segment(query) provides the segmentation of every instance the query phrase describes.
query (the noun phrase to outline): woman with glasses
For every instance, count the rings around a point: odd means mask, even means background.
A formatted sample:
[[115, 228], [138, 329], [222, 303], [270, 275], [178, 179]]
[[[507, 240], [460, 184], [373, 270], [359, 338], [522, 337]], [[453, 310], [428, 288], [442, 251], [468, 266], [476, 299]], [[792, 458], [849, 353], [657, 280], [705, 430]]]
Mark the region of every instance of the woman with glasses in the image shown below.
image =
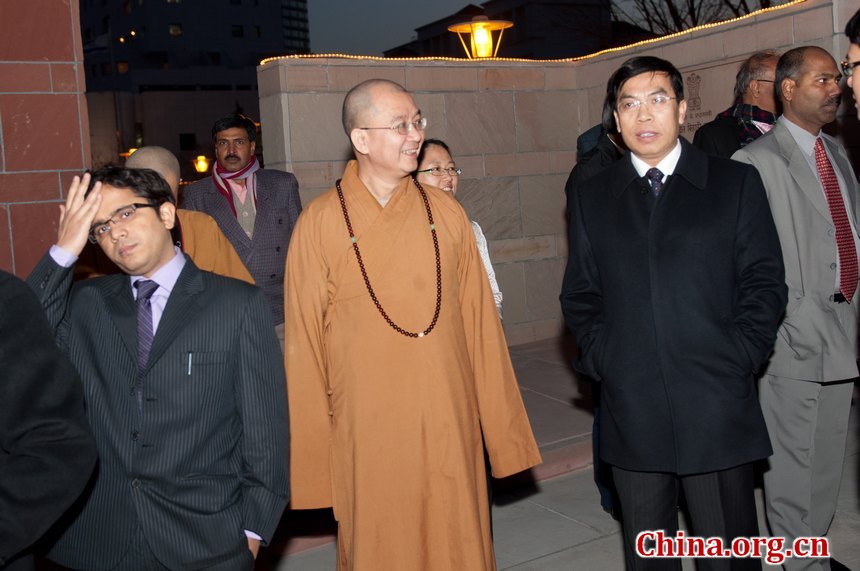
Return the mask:
[[[437, 139], [425, 139], [418, 158], [418, 169], [415, 174], [417, 179], [421, 184], [435, 186], [456, 196], [461, 170], [456, 167], [448, 146], [445, 142]], [[501, 320], [502, 317], [502, 303], [503, 297], [498, 285], [489, 255], [487, 241], [480, 227], [476, 221], [471, 221], [472, 228], [475, 235], [478, 250], [486, 270], [493, 295], [494, 301]]]

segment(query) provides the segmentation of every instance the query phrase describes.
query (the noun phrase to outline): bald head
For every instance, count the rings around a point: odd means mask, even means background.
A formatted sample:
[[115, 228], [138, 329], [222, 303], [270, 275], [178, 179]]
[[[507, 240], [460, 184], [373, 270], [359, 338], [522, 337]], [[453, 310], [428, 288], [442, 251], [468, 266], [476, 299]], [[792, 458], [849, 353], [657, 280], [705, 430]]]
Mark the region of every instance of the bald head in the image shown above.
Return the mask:
[[151, 169], [155, 171], [164, 178], [175, 198], [177, 197], [180, 178], [180, 166], [176, 157], [169, 151], [163, 147], [153, 146], [146, 146], [138, 149], [126, 160], [125, 167], [138, 169], [143, 168]]
[[358, 84], [348, 92], [344, 100], [342, 115], [343, 126], [348, 138], [353, 129], [357, 128], [366, 117], [373, 114], [374, 109], [375, 95], [384, 92], [390, 91], [402, 93], [407, 93], [406, 89], [397, 83], [389, 80], [381, 79], [371, 79]]

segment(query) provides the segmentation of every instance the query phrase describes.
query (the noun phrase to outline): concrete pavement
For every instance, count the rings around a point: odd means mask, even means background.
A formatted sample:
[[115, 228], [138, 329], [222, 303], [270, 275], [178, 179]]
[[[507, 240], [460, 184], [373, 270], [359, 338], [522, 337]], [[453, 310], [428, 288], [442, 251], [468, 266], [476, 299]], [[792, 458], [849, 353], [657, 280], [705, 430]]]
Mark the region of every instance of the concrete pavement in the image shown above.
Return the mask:
[[[511, 353], [534, 431], [545, 460], [543, 465], [533, 470], [533, 482], [516, 486], [508, 481], [501, 485], [513, 488], [496, 495], [493, 512], [496, 557], [499, 569], [523, 571], [624, 570], [620, 525], [602, 510], [590, 467], [592, 422], [590, 385], [577, 380], [568, 366], [571, 352], [565, 338], [512, 347]], [[274, 569], [278, 571], [327, 571], [335, 568], [334, 524], [329, 510], [288, 512], [276, 543], [262, 554], [259, 569]], [[860, 571], [860, 469], [860, 425], [855, 404], [852, 408], [852, 419], [837, 513], [831, 531], [831, 554], [850, 568]], [[684, 561], [684, 569], [695, 569], [691, 561]], [[759, 512], [761, 521], [761, 494], [759, 489]]]

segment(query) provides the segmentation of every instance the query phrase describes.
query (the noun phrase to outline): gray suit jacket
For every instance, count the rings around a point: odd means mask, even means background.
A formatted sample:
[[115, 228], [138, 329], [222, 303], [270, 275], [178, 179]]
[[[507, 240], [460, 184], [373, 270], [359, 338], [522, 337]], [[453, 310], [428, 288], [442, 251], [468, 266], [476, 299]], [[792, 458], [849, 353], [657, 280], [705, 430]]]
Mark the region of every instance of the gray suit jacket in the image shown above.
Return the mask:
[[[832, 296], [836, 289], [837, 248], [835, 238], [835, 229], [821, 185], [786, 126], [778, 121], [773, 130], [734, 154], [732, 158], [755, 166], [763, 179], [783, 252], [789, 296], [786, 314], [780, 327], [773, 355], [767, 373], [793, 379], [822, 382], [853, 378], [858, 375], [856, 346], [859, 292], [851, 303], [834, 303]], [[822, 133], [821, 137], [836, 169], [849, 186], [846, 208], [856, 228], [860, 228], [858, 213], [859, 186], [845, 150], [834, 138]]]
[[255, 286], [199, 270], [188, 260], [171, 294], [157, 330], [143, 379], [143, 413], [139, 414], [136, 402], [137, 362], [136, 310], [128, 275], [114, 275], [86, 280], [72, 286], [72, 268], [60, 268], [47, 253], [27, 280], [41, 300], [59, 343], [77, 368], [84, 386], [88, 419], [93, 429], [100, 460], [96, 475], [85, 499], [52, 549], [51, 558], [74, 569], [113, 569], [127, 551], [138, 526], [158, 559], [171, 569], [199, 569], [212, 566], [248, 551], [244, 529], [258, 533], [268, 542], [288, 501], [288, 454], [289, 438], [283, 361], [264, 298]]
[[238, 223], [228, 201], [219, 192], [211, 176], [189, 185], [183, 192], [183, 208], [207, 213], [214, 219], [233, 246], [258, 286], [262, 289], [271, 307], [273, 320], [276, 325], [284, 322], [283, 287], [286, 255], [293, 228], [302, 208], [296, 178], [292, 173], [262, 169], [256, 172], [257, 213], [253, 235], [250, 239]]

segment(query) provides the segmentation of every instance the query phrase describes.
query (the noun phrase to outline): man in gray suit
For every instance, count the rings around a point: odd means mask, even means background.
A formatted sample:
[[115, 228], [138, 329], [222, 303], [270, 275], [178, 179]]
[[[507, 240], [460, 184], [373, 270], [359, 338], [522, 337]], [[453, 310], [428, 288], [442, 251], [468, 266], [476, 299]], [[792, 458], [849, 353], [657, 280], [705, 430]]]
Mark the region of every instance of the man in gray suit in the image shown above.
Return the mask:
[[292, 173], [261, 169], [255, 155], [256, 125], [250, 118], [240, 115], [231, 115], [216, 121], [212, 129], [216, 158], [211, 177], [193, 183], [184, 190], [183, 208], [204, 212], [214, 218], [267, 298], [279, 338], [283, 346], [284, 301], [283, 285], [286, 256], [293, 228], [302, 208], [296, 178]]
[[[202, 271], [174, 245], [170, 232], [175, 220], [175, 202], [166, 182], [152, 170], [106, 167], [72, 182], [60, 218], [57, 242], [36, 266], [27, 281], [38, 295], [59, 344], [71, 358], [84, 385], [88, 419], [95, 435], [100, 464], [84, 500], [51, 550], [51, 558], [74, 569], [181, 569], [250, 570], [260, 542], [270, 540], [288, 500], [288, 429], [284, 371], [267, 304], [256, 286]], [[124, 273], [72, 283], [72, 266], [88, 239], [97, 244]]]
[[[840, 100], [840, 73], [832, 56], [820, 48], [809, 46], [789, 50], [779, 60], [776, 71], [777, 93], [785, 110], [772, 131], [736, 153], [733, 158], [756, 166], [764, 182], [783, 251], [789, 300], [769, 367], [760, 382], [760, 399], [774, 451], [764, 477], [767, 517], [773, 535], [791, 538], [826, 535], [834, 515], [841, 476], [854, 379], [858, 376], [856, 344], [858, 309], [857, 274], [858, 229], [860, 222], [857, 212], [860, 189], [843, 146], [820, 129], [835, 119]], [[786, 559], [785, 569], [831, 569], [828, 559]]]

